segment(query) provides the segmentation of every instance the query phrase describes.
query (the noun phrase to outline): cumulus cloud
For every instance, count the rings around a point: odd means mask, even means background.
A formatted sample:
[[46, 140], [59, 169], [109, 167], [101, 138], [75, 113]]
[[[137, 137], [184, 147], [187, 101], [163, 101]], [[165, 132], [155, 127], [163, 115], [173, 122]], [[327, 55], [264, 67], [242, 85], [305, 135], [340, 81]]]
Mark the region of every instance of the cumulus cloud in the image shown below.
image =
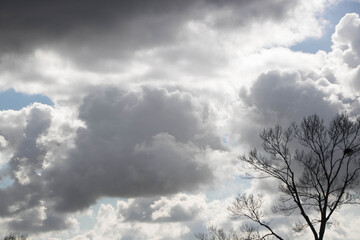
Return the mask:
[[[227, 228], [240, 224], [230, 221], [225, 209], [229, 200], [212, 201], [198, 195], [189, 195], [220, 180], [228, 182], [222, 186], [218, 185], [208, 194], [223, 198], [250, 187], [234, 177], [243, 170], [235, 159], [238, 152], [258, 145], [258, 133], [262, 128], [279, 123], [285, 125], [306, 115], [315, 113], [327, 118], [339, 111], [347, 111], [354, 115], [358, 112], [359, 66], [359, 15], [350, 13], [340, 21], [333, 36], [333, 49], [331, 53], [320, 52], [313, 54], [295, 53], [286, 48], [309, 37], [320, 37], [325, 23], [321, 17], [323, 9], [337, 1], [286, 1], [282, 0], [232, 1], [199, 0], [193, 1], [101, 1], [78, 1], [72, 4], [57, 1], [35, 1], [31, 3], [7, 2], [1, 7], [0, 65], [1, 89], [12, 87], [27, 93], [41, 93], [50, 97], [56, 103], [54, 107], [35, 104], [19, 111], [0, 111], [0, 161], [4, 165], [1, 174], [2, 179], [10, 178], [9, 185], [0, 188], [0, 215], [8, 218], [5, 224], [15, 231], [44, 232], [67, 229], [74, 224], [72, 213], [86, 209], [104, 196], [130, 198], [119, 202], [117, 206], [101, 205], [93, 231], [78, 236], [73, 239], [193, 239], [193, 233], [205, 228], [205, 222]], [[278, 196], [270, 192], [271, 186], [254, 184], [249, 191], [270, 193], [269, 204]], [[348, 84], [352, 94], [342, 84]]]
[[234, 104], [235, 118], [231, 119], [234, 136], [238, 134], [239, 141], [244, 145], [260, 147], [259, 142], [258, 133], [265, 128], [274, 126], [274, 124], [288, 125], [293, 121], [299, 121], [305, 116], [313, 114], [317, 114], [323, 118], [330, 119], [338, 112], [345, 109], [345, 105], [341, 96], [334, 90], [335, 86], [326, 78], [326, 74], [313, 72], [299, 71], [285, 71], [273, 70], [260, 75], [249, 89], [241, 88], [239, 96], [242, 101], [241, 104]]
[[[194, 239], [194, 233], [204, 232], [208, 226], [215, 226], [228, 230], [233, 229], [238, 230], [241, 225], [247, 220], [245, 219], [232, 219], [226, 209], [232, 203], [233, 198], [209, 201], [204, 195], [190, 195], [181, 193], [169, 197], [153, 198], [132, 199], [125, 201], [118, 201], [115, 207], [109, 204], [101, 204], [100, 208], [96, 217], [96, 222], [93, 229], [85, 233], [80, 234], [72, 238], [72, 240], [96, 240], [106, 238], [113, 238], [134, 240], [137, 239], [166, 240], [164, 239], [189, 240]], [[353, 240], [357, 239], [356, 225], [358, 221], [351, 221], [350, 219], [354, 218], [358, 212], [354, 206], [348, 206], [339, 212], [334, 213], [334, 219], [328, 229], [329, 239], [347, 238]], [[265, 193], [264, 211], [271, 213], [272, 203], [279, 197], [276, 193], [276, 182], [270, 181], [264, 184], [260, 181], [255, 181], [246, 192], [256, 194]], [[310, 232], [298, 233], [294, 234], [288, 231], [290, 217], [296, 222], [298, 215], [285, 217], [281, 216], [273, 218], [271, 224], [281, 233], [292, 239], [308, 239], [312, 237]], [[171, 216], [172, 209], [176, 206], [188, 211], [191, 209], [197, 209], [196, 214], [184, 221], [159, 221], [155, 220], [151, 216], [158, 215], [160, 210], [161, 215]]]
[[90, 94], [84, 101], [79, 113], [80, 118], [87, 126], [78, 130], [76, 140], [76, 147], [70, 151], [66, 160], [56, 162], [46, 173], [46, 178], [54, 196], [59, 198], [56, 208], [65, 211], [70, 211], [82, 209], [94, 203], [100, 196], [132, 197], [173, 193], [184, 190], [191, 191], [197, 189], [199, 185], [211, 183], [213, 176], [212, 172], [202, 155], [207, 148], [216, 149], [224, 149], [214, 129], [208, 128], [212, 125], [206, 119], [206, 108], [188, 93], [176, 91], [172, 92], [162, 89], [151, 89], [145, 88], [137, 92], [128, 92], [117, 89], [108, 89]]
[[[12, 185], [5, 189], [1, 189], [1, 193], [3, 200], [0, 209], [1, 215], [7, 215], [21, 211], [34, 206], [38, 203], [41, 198], [41, 192], [40, 190], [42, 185], [36, 170], [41, 170], [45, 153], [41, 146], [37, 145], [37, 138], [49, 128], [50, 124], [50, 119], [49, 108], [40, 106], [32, 107], [28, 113], [26, 126], [13, 156], [9, 161], [6, 174], [15, 181]], [[11, 132], [7, 132], [5, 128], [3, 131], [6, 139], [8, 134], [11, 136]]]
[[[336, 69], [335, 71], [338, 76], [339, 82], [346, 87], [348, 92], [352, 93], [353, 98], [358, 96], [358, 92], [360, 88], [359, 74], [360, 70], [360, 36], [359, 32], [360, 26], [360, 19], [358, 14], [354, 13], [349, 13], [344, 16], [336, 27], [336, 31], [332, 36], [333, 45], [332, 48], [332, 52], [329, 54], [332, 61], [333, 68]], [[337, 64], [333, 63], [337, 60]]]
[[93, 229], [95, 230], [85, 234], [84, 239], [89, 239], [118, 238], [122, 239], [159, 240], [171, 239], [172, 240], [181, 239], [182, 236], [188, 234], [192, 234], [189, 230], [189, 228], [179, 223], [167, 223], [163, 224], [143, 223], [126, 223], [119, 221], [116, 209], [115, 209], [110, 205], [102, 205], [102, 206], [97, 217], [97, 223]]
[[[50, 145], [43, 138], [50, 133], [49, 129], [53, 126], [53, 110], [50, 106], [39, 104], [34, 104], [18, 111], [3, 111], [0, 116], [2, 125], [1, 134], [6, 141], [9, 149], [11, 158], [6, 160], [2, 170], [2, 177], [10, 183], [0, 188], [0, 194], [2, 201], [0, 207], [0, 215], [7, 218], [6, 224], [9, 228], [17, 231], [36, 232], [44, 232], [68, 228], [71, 224], [67, 223], [67, 216], [55, 213], [51, 207], [51, 203], [45, 201], [46, 183], [43, 178], [42, 174]], [[60, 136], [61, 132], [57, 132]]]
[[182, 194], [181, 193], [170, 197], [144, 198], [133, 199], [126, 202], [122, 201], [118, 203], [118, 213], [120, 218], [125, 222], [131, 222], [135, 221], [140, 222], [181, 222], [194, 220], [197, 216], [203, 209], [206, 204], [205, 200], [203, 196], [192, 195]]
[[[281, 60], [275, 69], [261, 73], [248, 88], [241, 88], [239, 96], [242, 102], [234, 104], [234, 110], [238, 115], [233, 121], [233, 128], [239, 136], [240, 142], [244, 145], [261, 149], [258, 134], [263, 128], [273, 127], [276, 123], [286, 127], [291, 121], [299, 121], [305, 116], [312, 114], [318, 114], [327, 121], [337, 113], [344, 112], [353, 116], [358, 116], [358, 67], [359, 63], [357, 50], [358, 44], [358, 33], [357, 29], [359, 16], [355, 14], [347, 14], [340, 21], [332, 38], [333, 42], [332, 51], [328, 53], [320, 52], [308, 56], [309, 60], [314, 59], [314, 67], [304, 67], [300, 59], [294, 63], [289, 62], [284, 66]], [[251, 181], [251, 188], [245, 191], [252, 194], [265, 193], [265, 206], [268, 210], [276, 204], [279, 196], [278, 191], [273, 186], [277, 186], [276, 182], [264, 181]], [[328, 235], [334, 238], [342, 234], [348, 238], [357, 238], [350, 233], [343, 232], [335, 227]], [[286, 234], [288, 228], [283, 228], [288, 224], [280, 218], [274, 217], [273, 224]], [[294, 236], [303, 239], [307, 239], [307, 232], [303, 235]], [[295, 221], [300, 216], [295, 213], [292, 217]]]
[[349, 67], [353, 68], [357, 67], [360, 63], [360, 19], [358, 14], [354, 13], [349, 13], [344, 16], [336, 27], [336, 30], [332, 37], [333, 44], [333, 50], [341, 52], [343, 56], [344, 62], [348, 64]]
[[5, 183], [0, 187], [0, 195], [2, 199], [0, 210], [0, 215], [7, 218], [3, 225], [14, 231], [26, 232], [30, 233], [39, 232], [45, 232], [69, 228], [73, 223], [67, 215], [55, 212], [52, 206], [54, 201], [46, 197], [48, 191], [46, 185], [46, 181], [43, 176], [47, 166], [53, 161], [53, 156], [58, 154], [63, 155], [72, 144], [73, 131], [81, 124], [69, 118], [72, 114], [67, 110], [60, 107], [56, 108], [38, 103], [35, 103], [18, 111], [7, 110], [0, 113], [1, 135], [7, 147], [7, 151], [4, 156], [1, 174], [2, 179]]
[[312, 79], [307, 76], [303, 76], [297, 72], [285, 72], [273, 71], [260, 75], [256, 81], [252, 86], [249, 94], [242, 92], [241, 97], [248, 106], [257, 108], [261, 112], [265, 114], [268, 112], [270, 117], [272, 113], [276, 114], [278, 119], [284, 118], [296, 120], [301, 118], [303, 116], [315, 113], [323, 117], [329, 118], [336, 113], [336, 106], [332, 106], [330, 101], [327, 101], [327, 93], [322, 91], [320, 87], [315, 84], [316, 79]]
[[[4, 123], [1, 133], [4, 147], [9, 146], [11, 158], [3, 172], [3, 177], [11, 179], [10, 185], [0, 189], [1, 200], [0, 211], [1, 216], [16, 217], [6, 222], [10, 228], [17, 231], [42, 232], [65, 229], [72, 225], [67, 213], [85, 209], [103, 196], [126, 197], [137, 197], [167, 195], [183, 191], [194, 191], [214, 181], [213, 162], [207, 162], [206, 158], [213, 151], [227, 151], [221, 142], [215, 126], [211, 121], [210, 107], [189, 93], [184, 91], [148, 88], [142, 88], [132, 91], [127, 91], [116, 88], [96, 90], [86, 98], [78, 112], [80, 120], [68, 119], [74, 117], [70, 110], [39, 104], [35, 104], [19, 111], [4, 111], [0, 122]], [[158, 206], [156, 221], [184, 221], [197, 211], [195, 207], [183, 208], [177, 205], [172, 206], [167, 213], [162, 206], [162, 199], [157, 199]], [[5, 122], [12, 119], [17, 120], [6, 127]], [[190, 202], [181, 198], [179, 201]]]
[[165, 197], [147, 198], [140, 198], [117, 201], [116, 207], [109, 204], [101, 204], [96, 220], [94, 228], [87, 232], [76, 236], [71, 240], [80, 240], [99, 239], [115, 237], [121, 239], [126, 239], [133, 240], [137, 239], [166, 240], [164, 239], [189, 240], [194, 239], [194, 234], [204, 230], [211, 225], [214, 225], [228, 229], [232, 227], [238, 227], [240, 222], [233, 222], [227, 213], [226, 208], [230, 203], [230, 199], [209, 201], [204, 194], [198, 194], [194, 195], [181, 193]]

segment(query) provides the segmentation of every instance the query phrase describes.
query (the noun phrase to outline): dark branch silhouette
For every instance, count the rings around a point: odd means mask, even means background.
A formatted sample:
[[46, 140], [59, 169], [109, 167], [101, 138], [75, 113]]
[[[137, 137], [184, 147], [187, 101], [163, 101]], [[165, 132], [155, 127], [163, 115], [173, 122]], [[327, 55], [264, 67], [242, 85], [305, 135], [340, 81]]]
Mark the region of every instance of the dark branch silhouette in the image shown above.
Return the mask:
[[[298, 125], [294, 123], [288, 128], [284, 130], [279, 126], [263, 131], [260, 135], [265, 153], [261, 154], [255, 148], [246, 156], [240, 156], [241, 160], [249, 164], [264, 176], [270, 176], [280, 181], [279, 190], [282, 194], [279, 205], [274, 207], [272, 211], [289, 215], [296, 211], [301, 214], [303, 221], [294, 224], [293, 230], [298, 232], [309, 228], [315, 240], [320, 240], [324, 239], [326, 228], [335, 210], [346, 204], [359, 204], [359, 195], [352, 190], [357, 181], [360, 168], [360, 120], [352, 121], [345, 115], [338, 115], [326, 126], [323, 121], [316, 114], [306, 118]], [[268, 223], [262, 220], [261, 206], [259, 198], [255, 199], [253, 195], [247, 196], [243, 195], [239, 197], [229, 209], [234, 216], [246, 217], [269, 231], [270, 235], [278, 239], [282, 239], [271, 227]]]
[[[338, 115], [327, 125], [316, 115], [312, 115], [303, 119], [300, 124], [293, 123], [285, 130], [279, 126], [265, 130], [260, 135], [264, 152], [261, 153], [255, 149], [247, 155], [238, 158], [249, 164], [254, 170], [253, 178], [275, 178], [279, 183], [279, 190], [281, 197], [278, 205], [273, 207], [273, 214], [281, 213], [287, 216], [297, 212], [302, 220], [292, 224], [292, 231], [299, 232], [309, 228], [315, 240], [324, 240], [326, 227], [331, 224], [332, 214], [343, 205], [350, 204], [359, 204], [360, 197], [353, 187], [358, 184], [358, 178], [360, 170], [360, 119], [352, 120], [346, 115]], [[228, 209], [233, 217], [237, 218], [241, 217], [247, 219], [256, 224], [259, 228], [250, 227], [241, 230], [242, 235], [226, 235], [224, 231], [215, 228], [209, 229], [210, 235], [206, 234], [196, 236], [201, 240], [234, 240], [245, 239], [249, 240], [272, 239], [284, 239], [271, 224], [268, 214], [262, 208], [263, 200], [261, 195], [239, 195]], [[249, 231], [251, 235], [246, 235]]]
[[28, 239], [28, 235], [27, 234], [13, 233], [9, 233], [8, 235], [4, 237], [4, 240], [26, 240]]

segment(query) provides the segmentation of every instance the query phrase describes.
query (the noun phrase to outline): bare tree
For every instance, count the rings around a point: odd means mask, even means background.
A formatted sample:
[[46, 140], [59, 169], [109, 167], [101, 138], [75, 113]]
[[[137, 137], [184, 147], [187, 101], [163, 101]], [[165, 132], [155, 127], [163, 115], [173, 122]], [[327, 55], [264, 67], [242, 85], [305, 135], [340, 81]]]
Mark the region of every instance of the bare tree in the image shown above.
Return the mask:
[[[282, 240], [284, 239], [277, 234], [276, 234], [270, 226], [270, 222], [266, 220], [268, 216], [266, 212], [262, 210], [263, 200], [262, 194], [255, 197], [253, 195], [247, 195], [243, 194], [238, 196], [235, 200], [233, 204], [228, 209], [231, 214], [235, 217], [240, 217], [238, 216], [244, 217], [256, 223], [260, 226], [267, 230], [267, 232], [261, 235], [257, 228], [255, 232], [253, 225], [244, 225], [241, 230], [242, 234], [248, 237], [244, 238], [250, 240], [266, 239], [271, 237], [275, 237]], [[256, 233], [257, 234], [251, 234]]]
[[231, 233], [226, 233], [223, 229], [219, 229], [214, 226], [209, 227], [208, 230], [208, 234], [206, 233], [201, 233], [195, 234], [195, 237], [200, 240], [259, 240], [263, 239], [261, 238], [257, 229], [252, 226], [244, 224], [240, 232], [233, 231], [235, 230], [229, 232]]
[[24, 240], [28, 239], [28, 235], [27, 234], [13, 233], [9, 233], [8, 235], [4, 237], [4, 240]]
[[[323, 240], [325, 235], [326, 227], [331, 223], [330, 219], [335, 211], [345, 204], [359, 204], [359, 197], [354, 188], [358, 181], [360, 166], [360, 118], [352, 122], [347, 115], [337, 115], [328, 125], [316, 115], [312, 115], [303, 119], [299, 125], [295, 123], [284, 130], [279, 126], [263, 131], [260, 135], [264, 152], [260, 153], [255, 149], [248, 154], [240, 157], [241, 160], [251, 165], [256, 172], [262, 174], [255, 176], [261, 178], [270, 177], [278, 180], [281, 196], [279, 204], [273, 208], [274, 212], [289, 215], [295, 212], [301, 213], [302, 221], [293, 224], [293, 231], [310, 230], [315, 240]], [[269, 221], [266, 221], [266, 213], [261, 210], [263, 202], [261, 196], [245, 195], [240, 195], [228, 209], [234, 217], [244, 217], [256, 223], [264, 230], [268, 232], [261, 239], [269, 237], [283, 239], [271, 226]]]

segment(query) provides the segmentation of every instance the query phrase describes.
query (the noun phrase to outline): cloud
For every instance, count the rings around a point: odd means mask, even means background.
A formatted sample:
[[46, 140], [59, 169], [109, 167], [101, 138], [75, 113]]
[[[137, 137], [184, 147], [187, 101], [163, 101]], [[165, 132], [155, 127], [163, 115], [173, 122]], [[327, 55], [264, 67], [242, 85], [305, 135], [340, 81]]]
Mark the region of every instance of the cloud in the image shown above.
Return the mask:
[[204, 194], [194, 194], [179, 193], [166, 197], [144, 198], [140, 198], [117, 201], [116, 207], [109, 204], [101, 204], [96, 220], [94, 228], [87, 232], [75, 236], [72, 240], [80, 240], [111, 238], [133, 240], [131, 239], [163, 240], [167, 239], [180, 240], [189, 240], [194, 239], [194, 234], [205, 230], [208, 225], [214, 224], [227, 229], [233, 226], [238, 226], [240, 222], [234, 223], [229, 217], [226, 208], [230, 203], [230, 198], [222, 201], [216, 200], [208, 202]]
[[145, 198], [139, 198], [130, 200], [127, 202], [118, 202], [119, 216], [125, 222], [134, 222], [132, 221], [141, 222], [181, 222], [194, 220], [197, 216], [199, 212], [203, 210], [203, 209], [206, 204], [205, 200], [203, 196], [180, 194], [182, 193], [169, 197]]
[[331, 1], [323, 0], [317, 2], [272, 0], [242, 1], [217, 1], [213, 0], [175, 1], [117, 1], [107, 0], [100, 3], [95, 1], [80, 1], [76, 4], [69, 4], [57, 0], [50, 3], [45, 1], [36, 1], [31, 4], [25, 3], [19, 9], [16, 3], [6, 3], [0, 11], [7, 24], [0, 25], [3, 33], [0, 37], [0, 45], [3, 49], [0, 59], [0, 76], [3, 80], [0, 84], [0, 88], [5, 89], [12, 87], [18, 91], [34, 94], [43, 94], [50, 98], [55, 104], [70, 105], [78, 104], [91, 88], [106, 84], [119, 86], [126, 88], [146, 82], [148, 84], [175, 84], [200, 87], [204, 81], [217, 87], [219, 79], [232, 82], [244, 74], [235, 71], [240, 68], [247, 70], [243, 60], [250, 53], [256, 52], [259, 48], [277, 46], [288, 46], [296, 43], [309, 36], [320, 36], [322, 26], [321, 13]]
[[[46, 198], [47, 189], [43, 174], [49, 162], [48, 158], [57, 153], [63, 154], [71, 143], [69, 129], [73, 129], [77, 125], [68, 120], [64, 111], [58, 108], [56, 112], [53, 107], [43, 104], [35, 103], [18, 111], [7, 110], [0, 113], [1, 135], [7, 147], [6, 159], [1, 159], [4, 161], [1, 173], [2, 180], [9, 183], [1, 186], [0, 191], [0, 196], [2, 200], [0, 206], [0, 215], [7, 218], [3, 225], [14, 231], [26, 232], [30, 233], [37, 232], [45, 232], [57, 230], [62, 230], [68, 228], [72, 225], [67, 215], [56, 213], [52, 207], [53, 200]], [[66, 138], [69, 141], [63, 142]]]
[[328, 118], [332, 116], [336, 113], [336, 108], [332, 107], [330, 102], [326, 100], [327, 94], [320, 89], [315, 83], [316, 79], [309, 79], [309, 76], [303, 76], [299, 73], [295, 72], [286, 72], [272, 71], [261, 75], [260, 75], [251, 88], [249, 94], [244, 93], [242, 92], [240, 96], [248, 106], [255, 107], [264, 114], [269, 113], [273, 113], [277, 115], [277, 118], [284, 118], [296, 120], [304, 116], [315, 113], [321, 116]]
[[[61, 1], [53, 1], [51, 2], [38, 0], [32, 3], [21, 3], [21, 8], [18, 2], [6, 2], [0, 11], [3, 20], [0, 26], [3, 33], [0, 39], [1, 53], [18, 53], [44, 47], [55, 48], [78, 59], [78, 63], [98, 61], [94, 58], [86, 59], [92, 56], [99, 58], [110, 58], [130, 53], [135, 49], [148, 48], [169, 43], [179, 38], [179, 31], [187, 22], [205, 18], [207, 15], [211, 16], [216, 25], [245, 25], [252, 21], [268, 19], [279, 19], [284, 18], [289, 10], [296, 6], [297, 1], [290, 2], [286, 1], [254, 1], [250, 4], [246, 1], [230, 1], [226, 2], [209, 0], [185, 1], [170, 1], [158, 0], [150, 2], [141, 0], [131, 1], [118, 1], [108, 0], [100, 2], [96, 1], [79, 1], [75, 4]], [[232, 15], [229, 17], [217, 17], [217, 13], [225, 10]]]
[[339, 51], [343, 56], [343, 60], [349, 67], [353, 68], [357, 67], [360, 63], [360, 19], [358, 14], [354, 13], [348, 13], [341, 19], [339, 23], [336, 27], [336, 30], [332, 37], [333, 45], [333, 51]]
[[126, 239], [153, 240], [163, 240], [167, 239], [174, 240], [181, 239], [182, 236], [186, 234], [191, 234], [188, 227], [176, 222], [170, 223], [155, 224], [153, 223], [137, 223], [139, 222], [126, 223], [119, 221], [117, 210], [110, 205], [102, 205], [99, 211], [97, 218], [97, 222], [94, 228], [94, 231], [91, 231], [85, 234], [84, 239], [101, 239], [105, 238], [109, 239], [114, 238]]
[[[279, 123], [285, 125], [308, 114], [317, 113], [326, 118], [339, 111], [349, 110], [353, 116], [358, 112], [357, 88], [359, 71], [357, 31], [358, 16], [354, 14], [346, 15], [339, 24], [333, 38], [334, 45], [332, 53], [321, 52], [314, 54], [295, 53], [286, 48], [307, 38], [320, 36], [325, 23], [321, 18], [322, 10], [333, 1], [285, 1], [281, 0], [231, 1], [202, 0], [188, 1], [101, 1], [80, 1], [70, 4], [55, 0], [23, 3], [20, 8], [17, 2], [5, 3], [0, 10], [0, 14], [6, 23], [1, 23], [0, 50], [1, 89], [12, 87], [23, 92], [46, 94], [56, 103], [53, 107], [37, 104], [18, 111], [1, 111], [0, 116], [0, 135], [1, 163], [8, 163], [1, 172], [3, 179], [10, 178], [10, 185], [0, 188], [0, 215], [8, 218], [4, 224], [17, 231], [38, 232], [56, 231], [71, 228], [73, 213], [87, 208], [105, 196], [132, 198], [120, 202], [117, 207], [102, 204], [94, 230], [75, 239], [189, 239], [208, 222], [223, 227], [237, 226], [239, 222], [229, 221], [226, 209], [226, 200], [207, 202], [203, 197], [188, 195], [212, 186], [209, 194], [215, 198], [224, 198], [248, 187], [234, 176], [243, 170], [235, 162], [236, 154], [251, 146], [257, 146], [259, 129]], [[353, 90], [353, 95], [347, 93], [343, 84], [346, 77]], [[253, 191], [270, 189], [267, 185], [254, 185]], [[232, 151], [225, 149], [225, 143]]]
[[[143, 87], [132, 91], [127, 91], [116, 88], [97, 89], [86, 98], [78, 111], [79, 120], [74, 119], [74, 114], [70, 109], [39, 104], [34, 104], [18, 111], [3, 111], [0, 119], [2, 140], [2, 144], [9, 149], [10, 158], [2, 174], [11, 180], [10, 184], [0, 189], [1, 202], [0, 207], [0, 215], [10, 217], [6, 224], [13, 230], [31, 232], [43, 232], [66, 229], [71, 226], [71, 213], [87, 208], [102, 196], [127, 197], [157, 197], [158, 211], [157, 221], [185, 221], [198, 210], [192, 207], [186, 208], [176, 205], [169, 208], [170, 213], [165, 211], [158, 196], [172, 194], [181, 191], [196, 191], [202, 186], [208, 186], [214, 182], [213, 162], [206, 162], [206, 158], [216, 151], [220, 153], [226, 150], [221, 142], [215, 126], [210, 120], [212, 118], [209, 106], [185, 91], [150, 88]], [[12, 124], [4, 125], [13, 118]], [[181, 198], [179, 201], [190, 202]]]
[[206, 108], [188, 93], [176, 91], [172, 92], [162, 89], [154, 89], [144, 88], [137, 92], [132, 91], [128, 92], [112, 88], [98, 91], [88, 96], [80, 108], [79, 117], [86, 124], [86, 128], [80, 128], [77, 132], [76, 147], [69, 152], [67, 159], [55, 162], [44, 174], [52, 193], [58, 200], [55, 207], [61, 211], [72, 211], [86, 208], [95, 202], [101, 196], [133, 197], [148, 196], [175, 193], [179, 191], [192, 191], [198, 189], [200, 185], [211, 183], [213, 176], [212, 171], [204, 158], [204, 152], [207, 148], [214, 149], [224, 149], [219, 138], [206, 117]]
[[[7, 34], [2, 37], [3, 49], [8, 48], [14, 52], [15, 48], [22, 49], [35, 44], [45, 44], [53, 42], [60, 42], [64, 39], [75, 42], [80, 42], [86, 40], [90, 42], [95, 38], [87, 39], [86, 36], [109, 34], [109, 30], [116, 30], [125, 31], [127, 27], [126, 25], [142, 17], [145, 19], [150, 15], [162, 15], [177, 10], [186, 9], [189, 5], [189, 1], [182, 3], [178, 2], [158, 1], [151, 3], [144, 1], [115, 1], [109, 0], [101, 3], [94, 1], [80, 1], [75, 4], [71, 4], [61, 1], [57, 1], [50, 3], [46, 1], [36, 1], [31, 4], [23, 2], [19, 8], [19, 3], [13, 2], [6, 3], [2, 9], [2, 15], [7, 23], [0, 26]], [[51, 18], [53, 21], [46, 21]], [[155, 33], [153, 37], [158, 36]], [[130, 29], [126, 30], [131, 33]], [[139, 38], [138, 41], [144, 40]]]
[[[341, 84], [353, 95], [353, 97], [357, 96], [360, 88], [359, 80], [360, 74], [360, 36], [359, 32], [360, 28], [360, 19], [358, 14], [354, 13], [350, 13], [345, 15], [340, 21], [338, 25], [336, 26], [336, 30], [332, 37], [333, 44], [332, 48], [332, 52], [330, 53], [330, 57], [338, 61], [337, 66], [332, 66], [338, 71], [336, 71]], [[340, 67], [338, 66], [345, 63], [345, 66]]]
[[63, 230], [72, 227], [73, 222], [69, 221], [65, 216], [55, 213], [51, 210], [47, 212], [47, 208], [43, 205], [42, 205], [32, 208], [20, 213], [16, 218], [11, 220], [7, 223], [8, 227], [14, 231], [21, 232], [33, 233], [44, 232], [59, 230]]
[[[358, 33], [357, 29], [359, 16], [355, 14], [347, 14], [336, 27], [336, 32], [333, 36], [333, 47], [330, 53], [320, 52], [307, 56], [314, 61], [313, 67], [303, 66], [301, 58], [293, 63], [289, 61], [285, 66], [282, 61], [289, 59], [283, 57], [278, 62], [276, 54], [272, 56], [276, 63], [272, 71], [263, 71], [249, 87], [240, 89], [240, 103], [234, 104], [235, 118], [232, 132], [238, 133], [240, 143], [248, 147], [261, 149], [258, 134], [263, 128], [272, 127], [277, 123], [285, 127], [292, 121], [299, 121], [305, 116], [316, 113], [326, 121], [331, 119], [336, 113], [345, 112], [353, 116], [358, 116], [358, 89], [355, 89], [358, 81]], [[246, 191], [256, 194], [266, 192], [265, 204], [269, 209], [277, 201], [279, 196], [272, 182], [260, 182], [252, 180], [252, 187]], [[285, 221], [275, 217], [273, 223], [288, 232]], [[333, 229], [334, 233], [328, 234], [335, 239], [346, 232]], [[301, 236], [296, 236], [302, 239], [307, 239], [306, 233]], [[348, 233], [345, 238], [352, 238], [354, 235]], [[300, 216], [295, 212], [292, 217], [295, 219]], [[267, 69], [271, 68], [271, 64], [264, 64]], [[293, 58], [299, 53], [291, 53]], [[276, 52], [276, 50], [270, 50], [266, 52]], [[349, 91], [347, 84], [353, 89]]]
[[293, 121], [298, 122], [305, 116], [313, 114], [317, 114], [325, 119], [330, 119], [338, 112], [345, 109], [345, 101], [339, 93], [334, 89], [336, 85], [331, 83], [332, 79], [328, 80], [326, 71], [322, 73], [313, 71], [308, 72], [304, 71], [286, 71], [274, 70], [260, 74], [248, 91], [245, 87], [241, 89], [239, 95], [241, 102], [233, 105], [235, 118], [231, 119], [232, 132], [234, 133], [232, 137], [239, 140], [244, 146], [261, 147], [258, 136], [259, 132], [265, 128], [272, 127], [276, 124], [287, 126]]
[[[4, 189], [0, 189], [0, 195], [3, 200], [0, 206], [0, 215], [10, 215], [27, 209], [37, 205], [41, 198], [41, 189], [43, 185], [37, 171], [41, 170], [45, 155], [45, 150], [40, 146], [36, 142], [39, 136], [45, 133], [50, 126], [50, 114], [49, 107], [45, 107], [39, 104], [28, 109], [27, 122], [22, 136], [16, 147], [15, 153], [9, 161], [5, 176], [7, 175], [15, 181], [12, 185]], [[10, 145], [11, 143], [11, 132], [7, 132], [5, 127], [3, 135], [6, 139], [9, 135]]]
[[[194, 239], [194, 233], [198, 233], [200, 230], [205, 231], [205, 226], [199, 227], [202, 223], [207, 222], [209, 227], [211, 224], [228, 230], [232, 228], [239, 229], [243, 221], [229, 218], [225, 208], [230, 204], [231, 200], [229, 199], [226, 201], [213, 201], [207, 204], [205, 210], [201, 213], [207, 216], [207, 219], [198, 219], [192, 222], [178, 223], [157, 223], [135, 222], [122, 222], [118, 214], [119, 208], [119, 204], [115, 207], [109, 205], [102, 204], [98, 213], [95, 226], [91, 231], [75, 236], [72, 240], [90, 240], [110, 239], [112, 238], [124, 240], [124, 239], [131, 240], [135, 239], [160, 240], [170, 239], [183, 240], [189, 240]], [[357, 226], [358, 222], [356, 218], [358, 211], [355, 206], [347, 206], [339, 212], [334, 213], [334, 220], [327, 230], [328, 238], [332, 240], [343, 238], [352, 240], [356, 240], [358, 236]], [[312, 236], [310, 232], [305, 232], [298, 234], [292, 234], [288, 229], [287, 225], [289, 217], [284, 218], [282, 215], [279, 219], [274, 220], [271, 224], [280, 227], [279, 231], [283, 234], [292, 239], [310, 239]]]

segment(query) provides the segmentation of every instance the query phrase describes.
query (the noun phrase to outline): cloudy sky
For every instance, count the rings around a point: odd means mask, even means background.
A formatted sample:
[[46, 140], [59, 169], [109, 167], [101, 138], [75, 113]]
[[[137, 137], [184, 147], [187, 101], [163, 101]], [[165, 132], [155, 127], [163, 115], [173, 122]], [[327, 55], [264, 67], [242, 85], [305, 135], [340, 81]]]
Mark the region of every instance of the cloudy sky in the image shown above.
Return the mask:
[[[228, 229], [239, 226], [242, 221], [230, 219], [226, 208], [238, 193], [263, 193], [269, 206], [277, 199], [276, 183], [242, 179], [247, 169], [236, 157], [259, 145], [258, 132], [265, 127], [296, 121], [307, 115], [316, 113], [327, 120], [340, 111], [357, 117], [360, 113], [360, 0], [354, 0], [158, 0], [122, 0], [32, 1], [11, 0], [0, 2], [0, 211], [0, 237], [12, 231], [28, 233], [36, 240], [93, 240], [108, 239], [131, 240], [194, 240], [194, 233], [205, 231], [206, 227], [214, 225]], [[358, 239], [360, 219], [352, 207], [345, 207], [335, 216], [338, 221], [329, 231], [329, 239]], [[295, 237], [281, 218], [273, 221], [278, 229], [291, 238]], [[299, 239], [307, 239], [308, 233], [295, 236]]]

